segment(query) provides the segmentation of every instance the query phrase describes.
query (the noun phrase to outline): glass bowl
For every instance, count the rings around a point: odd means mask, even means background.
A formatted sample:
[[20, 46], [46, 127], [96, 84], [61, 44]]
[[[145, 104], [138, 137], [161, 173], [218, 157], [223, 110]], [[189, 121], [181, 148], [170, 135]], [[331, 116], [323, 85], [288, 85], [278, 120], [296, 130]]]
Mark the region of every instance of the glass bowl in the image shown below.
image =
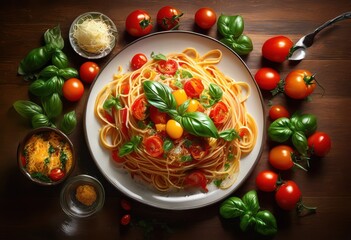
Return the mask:
[[[103, 187], [101, 183], [97, 179], [93, 177], [88, 175], [82, 174], [83, 175], [78, 175], [68, 180], [64, 187], [62, 188], [60, 196], [60, 203], [63, 210], [67, 215], [72, 217], [79, 218], [89, 217], [99, 211], [103, 207], [105, 199], [105, 192]], [[86, 193], [84, 198], [78, 196], [78, 194], [83, 192], [77, 190], [78, 188], [83, 186], [93, 187], [95, 194], [92, 194], [89, 191]], [[90, 197], [94, 195], [93, 199]]]
[[49, 127], [40, 127], [29, 131], [19, 144], [17, 150], [17, 161], [21, 172], [34, 183], [45, 186], [56, 185], [66, 180], [73, 170], [76, 162], [75, 151], [72, 143], [65, 133], [58, 129]]
[[[116, 27], [114, 23], [110, 18], [103, 14], [99, 12], [87, 12], [77, 17], [72, 23], [69, 32], [69, 40], [71, 45], [75, 52], [79, 54], [81, 56], [88, 59], [97, 59], [102, 58], [109, 54], [115, 46], [118, 36], [118, 32]], [[87, 49], [83, 49], [78, 43], [77, 40], [74, 35], [75, 30], [78, 25], [89, 19], [94, 20], [100, 20], [107, 25], [109, 33], [110, 39], [108, 47], [104, 48], [97, 52], [87, 51]]]

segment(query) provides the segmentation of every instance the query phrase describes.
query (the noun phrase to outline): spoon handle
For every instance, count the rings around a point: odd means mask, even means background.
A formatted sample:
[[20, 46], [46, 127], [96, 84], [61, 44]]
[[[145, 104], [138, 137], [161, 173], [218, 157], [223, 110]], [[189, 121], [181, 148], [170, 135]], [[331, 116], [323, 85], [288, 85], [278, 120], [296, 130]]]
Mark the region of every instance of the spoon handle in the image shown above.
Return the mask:
[[315, 35], [323, 29], [331, 25], [336, 22], [347, 19], [351, 18], [351, 12], [346, 12], [342, 14], [330, 20], [329, 20], [320, 26], [314, 31], [314, 35]]

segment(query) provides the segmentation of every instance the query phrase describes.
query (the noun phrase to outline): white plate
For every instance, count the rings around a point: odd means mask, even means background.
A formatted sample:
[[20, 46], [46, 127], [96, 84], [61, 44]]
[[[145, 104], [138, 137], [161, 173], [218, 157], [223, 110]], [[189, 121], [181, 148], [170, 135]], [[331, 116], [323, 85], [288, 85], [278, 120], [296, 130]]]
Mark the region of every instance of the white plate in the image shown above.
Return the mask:
[[[87, 143], [93, 158], [98, 167], [103, 174], [115, 187], [128, 196], [143, 203], [156, 207], [165, 209], [180, 210], [198, 208], [214, 203], [228, 196], [242, 184], [252, 171], [260, 157], [263, 146], [265, 123], [263, 103], [261, 94], [248, 68], [238, 55], [218, 41], [210, 37], [192, 32], [182, 31], [170, 31], [168, 32], [160, 32], [146, 36], [137, 40], [123, 49], [104, 67], [91, 87], [91, 91], [87, 103], [84, 121], [85, 131]], [[109, 151], [105, 150], [100, 144], [99, 139], [99, 133], [100, 125], [97, 119], [94, 115], [94, 104], [98, 93], [112, 78], [113, 74], [117, 72], [117, 68], [120, 64], [126, 72], [129, 69], [130, 59], [137, 53], [141, 52], [148, 56], [153, 52], [167, 54], [173, 52], [180, 52], [189, 47], [192, 47], [197, 49], [201, 55], [212, 49], [220, 49], [224, 55], [218, 66], [223, 73], [231, 77], [237, 81], [245, 81], [251, 86], [251, 94], [246, 104], [248, 111], [256, 121], [258, 128], [258, 135], [256, 145], [250, 154], [240, 160], [240, 171], [237, 181], [228, 190], [220, 190], [210, 184], [208, 193], [203, 193], [199, 191], [182, 191], [175, 193], [162, 193], [152, 189], [144, 184], [134, 181], [126, 172], [115, 167], [109, 157]]]

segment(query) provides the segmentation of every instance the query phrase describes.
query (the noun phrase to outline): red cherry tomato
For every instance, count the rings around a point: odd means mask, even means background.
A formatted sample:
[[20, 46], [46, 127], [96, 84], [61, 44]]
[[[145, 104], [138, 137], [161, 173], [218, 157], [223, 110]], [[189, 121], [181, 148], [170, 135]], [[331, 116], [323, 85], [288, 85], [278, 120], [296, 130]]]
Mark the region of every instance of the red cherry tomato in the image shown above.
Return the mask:
[[209, 29], [216, 23], [217, 17], [215, 12], [213, 9], [206, 7], [196, 10], [198, 11], [195, 14], [195, 22], [197, 25], [198, 26], [203, 29]]
[[256, 185], [259, 190], [266, 192], [271, 192], [275, 191], [277, 187], [278, 175], [278, 174], [272, 171], [268, 170], [264, 170], [257, 175], [256, 180]]
[[135, 100], [131, 107], [132, 114], [136, 119], [141, 121], [146, 119], [148, 116], [148, 103], [146, 97], [143, 95], [141, 96]]
[[201, 80], [200, 79], [192, 78], [192, 79], [187, 81], [184, 85], [184, 89], [188, 97], [194, 98], [198, 98], [204, 89], [204, 86]]
[[268, 159], [270, 164], [275, 168], [281, 170], [287, 170], [291, 169], [294, 165], [293, 158], [292, 159], [293, 150], [290, 146], [284, 145], [279, 145], [272, 148], [269, 153], [269, 157]]
[[314, 79], [314, 76], [309, 71], [305, 70], [293, 70], [286, 76], [285, 81], [284, 89], [284, 93], [291, 98], [296, 99], [304, 99], [310, 95], [314, 90], [316, 87], [316, 83]]
[[156, 107], [152, 106], [150, 106], [150, 119], [156, 124], [161, 124], [159, 123], [166, 124], [167, 122], [167, 114], [164, 112], [160, 112]]
[[63, 83], [62, 92], [64, 97], [68, 100], [72, 102], [74, 102], [80, 100], [84, 93], [84, 86], [82, 82], [79, 79], [75, 78], [71, 78], [67, 80], [66, 80], [64, 84]]
[[288, 110], [285, 107], [281, 105], [272, 105], [269, 111], [269, 118], [270, 116], [271, 120], [275, 120], [279, 118], [286, 117], [286, 118], [290, 118], [290, 114]]
[[135, 37], [139, 37], [142, 36], [149, 34], [152, 30], [153, 27], [152, 24], [151, 18], [148, 12], [139, 9], [132, 12], [127, 16], [125, 25], [126, 29], [127, 32], [131, 35]]
[[121, 225], [125, 226], [130, 224], [131, 219], [131, 215], [130, 214], [126, 214], [124, 215], [123, 215], [120, 221]]
[[139, 53], [134, 55], [131, 61], [131, 69], [134, 70], [140, 69], [146, 62], [147, 64], [148, 59], [147, 59], [146, 55], [142, 54], [143, 53]]
[[284, 36], [275, 36], [265, 41], [262, 47], [262, 53], [263, 57], [271, 61], [281, 63], [283, 62], [288, 58], [290, 50], [293, 46], [293, 42], [288, 38]]
[[154, 157], [158, 157], [162, 155], [164, 151], [163, 146], [163, 141], [160, 136], [154, 135], [146, 138], [143, 142], [145, 149], [145, 150], [150, 156]]
[[282, 184], [277, 190], [275, 194], [275, 199], [279, 207], [285, 210], [291, 210], [295, 209], [297, 204], [301, 199], [301, 192], [297, 184], [293, 181], [289, 180]]
[[174, 75], [175, 73], [178, 69], [178, 65], [176, 61], [171, 59], [167, 59], [169, 60], [161, 60], [158, 62], [157, 69], [159, 72], [163, 74]]
[[187, 175], [184, 181], [184, 186], [187, 187], [197, 187], [201, 188], [204, 192], [208, 192], [207, 185], [207, 181], [206, 177], [203, 172], [199, 170], [196, 170]]
[[114, 149], [113, 151], [112, 149], [111, 156], [113, 161], [119, 164], [125, 162], [125, 158], [124, 157], [120, 157], [119, 155], [119, 151], [118, 149]]
[[311, 150], [312, 150], [312, 154], [318, 156], [318, 157], [322, 157], [326, 156], [329, 152], [331, 148], [331, 139], [329, 135], [327, 133], [323, 132], [315, 132], [315, 133], [308, 137], [308, 145]]
[[275, 89], [280, 81], [280, 74], [275, 70], [271, 68], [260, 68], [256, 73], [254, 78], [258, 85], [262, 90], [268, 90], [270, 91]]
[[228, 109], [226, 105], [222, 102], [217, 102], [212, 108], [210, 112], [209, 116], [213, 121], [215, 125], [218, 125], [222, 124], [227, 120], [228, 116]]
[[183, 14], [182, 12], [175, 8], [171, 6], [165, 6], [160, 9], [157, 14], [157, 23], [162, 29], [167, 30], [176, 29], [179, 25], [180, 19]]
[[55, 168], [51, 170], [49, 174], [49, 178], [53, 181], [58, 181], [62, 179], [65, 175], [65, 171], [64, 173], [63, 169], [59, 168]]
[[87, 83], [92, 83], [99, 72], [100, 70], [100, 68], [96, 63], [92, 62], [89, 61], [84, 63], [80, 66], [79, 73], [80, 79]]

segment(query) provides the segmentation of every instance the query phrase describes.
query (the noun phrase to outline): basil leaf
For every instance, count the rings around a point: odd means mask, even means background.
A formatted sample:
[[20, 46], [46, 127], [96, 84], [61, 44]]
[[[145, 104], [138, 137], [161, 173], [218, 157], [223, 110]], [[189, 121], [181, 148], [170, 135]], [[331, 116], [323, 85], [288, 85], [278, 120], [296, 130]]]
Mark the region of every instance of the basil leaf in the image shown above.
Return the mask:
[[39, 76], [45, 78], [50, 78], [57, 75], [59, 70], [55, 65], [49, 65], [39, 72]]
[[227, 219], [234, 218], [242, 216], [247, 212], [247, 208], [241, 199], [237, 197], [230, 197], [223, 202], [220, 207], [220, 214], [222, 217]]
[[35, 72], [41, 69], [42, 68], [50, 61], [52, 52], [53, 52], [53, 48], [49, 45], [45, 46], [33, 49], [26, 55], [24, 59], [22, 59], [19, 65], [18, 70], [18, 74], [21, 75], [27, 75]]
[[67, 80], [68, 79], [73, 78], [77, 78], [79, 76], [78, 72], [75, 68], [67, 67], [69, 68], [59, 69], [58, 74], [58, 76], [62, 77]]
[[185, 112], [184, 115], [176, 119], [183, 127], [187, 132], [196, 136], [205, 137], [209, 137], [218, 138], [219, 136], [217, 129], [212, 120], [205, 114], [201, 112]]
[[300, 116], [299, 115], [296, 127], [297, 130], [303, 132], [308, 136], [315, 132], [317, 129], [317, 119], [315, 115], [309, 114], [304, 114]]
[[178, 107], [178, 113], [181, 115], [183, 115], [186, 111], [188, 108], [190, 103], [190, 99], [187, 100], [182, 104]]
[[276, 119], [275, 121], [271, 123], [268, 129], [268, 136], [269, 136], [271, 140], [282, 143], [283, 142], [288, 141], [291, 136], [293, 132], [290, 128], [290, 120], [287, 118], [283, 117], [283, 118]]
[[51, 61], [56, 67], [61, 69], [66, 68], [68, 67], [69, 63], [67, 55], [61, 50], [58, 49], [53, 53]]
[[228, 37], [230, 38], [224, 38], [220, 40], [220, 41], [226, 45], [238, 54], [241, 55], [246, 55], [252, 51], [253, 49], [253, 45], [252, 41], [249, 37], [245, 35], [242, 35], [235, 39]]
[[171, 110], [176, 110], [176, 102], [171, 90], [169, 87], [159, 82], [151, 81], [146, 80], [148, 81], [144, 81], [143, 86], [145, 94], [146, 97], [149, 103], [160, 110], [160, 111], [169, 113], [170, 115], [174, 117], [175, 112]]
[[61, 35], [60, 25], [57, 26], [51, 29], [46, 30], [46, 31], [44, 34], [44, 40], [47, 45], [50, 44], [53, 48], [62, 50], [64, 46], [64, 40]]
[[52, 125], [48, 117], [44, 114], [37, 114], [33, 116], [31, 120], [32, 126], [33, 128], [44, 127], [52, 126]]
[[121, 103], [119, 97], [113, 97], [111, 94], [111, 97], [104, 102], [103, 107], [106, 110], [111, 110], [114, 106], [118, 111], [118, 109], [122, 109], [123, 108]]
[[238, 133], [233, 129], [228, 129], [226, 130], [225, 130], [219, 133], [219, 137], [227, 141], [231, 141], [240, 137]]
[[46, 81], [45, 81], [41, 79], [37, 79], [30, 84], [29, 88], [29, 92], [36, 96], [43, 97], [41, 96], [46, 96], [52, 94], [47, 89]]
[[244, 215], [240, 217], [240, 229], [243, 231], [247, 231], [253, 224], [254, 226], [255, 221], [254, 217], [249, 213], [248, 213], [244, 214]]
[[139, 136], [133, 136], [130, 141], [125, 143], [120, 149], [118, 154], [120, 158], [131, 153], [138, 147], [141, 142], [142, 138]]
[[182, 79], [187, 78], [193, 78], [193, 76], [189, 71], [185, 70], [181, 70], [180, 76]]
[[277, 223], [275, 218], [273, 214], [270, 212], [266, 210], [264, 210], [258, 212], [255, 217], [256, 221], [255, 226], [255, 231], [261, 234], [266, 236], [269, 235], [273, 235], [277, 233]]
[[19, 100], [15, 102], [14, 102], [13, 106], [17, 113], [23, 117], [26, 118], [31, 119], [34, 115], [43, 113], [43, 109], [40, 106], [33, 102], [24, 100]]
[[294, 146], [300, 154], [304, 155], [305, 156], [307, 155], [308, 145], [307, 139], [304, 133], [300, 131], [297, 131], [293, 133], [291, 139]]
[[64, 115], [61, 123], [60, 128], [65, 134], [70, 134], [75, 128], [77, 124], [76, 114], [75, 111], [70, 111], [72, 112], [67, 113]]
[[223, 95], [223, 91], [222, 90], [217, 84], [211, 83], [209, 86], [209, 94], [214, 101], [214, 103], [220, 101]]
[[167, 60], [167, 57], [165, 55], [161, 54], [155, 54], [153, 51], [151, 54], [151, 58], [155, 60]]
[[247, 208], [252, 214], [256, 214], [260, 208], [256, 191], [255, 190], [251, 190], [244, 195], [242, 199], [244, 203], [247, 207]]
[[63, 95], [62, 90], [64, 83], [65, 82], [63, 78], [61, 77], [56, 77], [55, 86], [55, 90], [53, 91], [57, 92], [61, 97]]
[[220, 34], [225, 37], [237, 38], [243, 33], [244, 27], [244, 23], [243, 19], [240, 15], [230, 16], [224, 15], [222, 14], [218, 19], [217, 24], [217, 28]]
[[50, 119], [58, 116], [61, 114], [63, 106], [62, 102], [58, 93], [53, 93], [53, 94], [41, 98], [42, 105], [44, 109], [44, 111], [48, 117]]
[[172, 148], [173, 150], [174, 145], [172, 141], [168, 139], [167, 138], [164, 142], [163, 147], [165, 152], [169, 152]]

